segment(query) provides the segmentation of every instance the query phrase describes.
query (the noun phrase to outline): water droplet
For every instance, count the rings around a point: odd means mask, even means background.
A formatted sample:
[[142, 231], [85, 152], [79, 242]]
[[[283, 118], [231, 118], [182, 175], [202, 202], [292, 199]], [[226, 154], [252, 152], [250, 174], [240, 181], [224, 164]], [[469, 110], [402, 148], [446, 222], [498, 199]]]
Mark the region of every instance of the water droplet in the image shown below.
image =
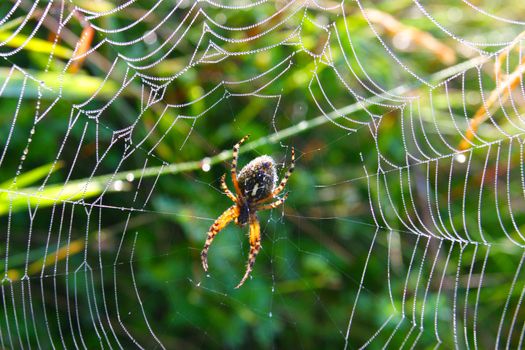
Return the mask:
[[465, 155], [466, 154], [460, 153], [462, 154], [457, 154], [455, 157], [456, 161], [460, 163], [465, 163], [466, 159], [467, 159]]
[[124, 184], [122, 180], [118, 180], [116, 181], [115, 181], [113, 185], [113, 189], [117, 191], [122, 191], [124, 186]]
[[144, 42], [149, 45], [153, 45], [157, 40], [157, 36], [155, 32], [148, 32], [143, 38]]
[[205, 172], [206, 172], [210, 171], [211, 167], [211, 159], [209, 157], [205, 157], [201, 162], [201, 169]]
[[298, 125], [299, 130], [303, 130], [307, 128], [308, 126], [308, 122], [304, 121], [301, 121]]
[[407, 50], [410, 46], [412, 43], [412, 39], [411, 34], [412, 33], [407, 30], [403, 31], [401, 31], [394, 36], [392, 42], [395, 47], [401, 50]]

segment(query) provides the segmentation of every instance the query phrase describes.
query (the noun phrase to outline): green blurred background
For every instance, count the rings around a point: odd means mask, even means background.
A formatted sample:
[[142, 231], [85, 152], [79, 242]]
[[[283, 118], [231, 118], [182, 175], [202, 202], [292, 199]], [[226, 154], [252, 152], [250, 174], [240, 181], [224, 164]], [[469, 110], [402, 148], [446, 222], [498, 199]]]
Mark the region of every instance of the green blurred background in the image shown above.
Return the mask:
[[[2, 348], [196, 348], [360, 348], [405, 348], [521, 346], [524, 317], [522, 308], [523, 215], [522, 142], [523, 85], [520, 79], [491, 108], [491, 120], [480, 124], [470, 152], [459, 149], [469, 122], [501, 80], [522, 65], [523, 2], [453, 2], [421, 3], [407, 1], [334, 2], [208, 2], [142, 1], [134, 4], [77, 0], [70, 2], [2, 1], [0, 85], [0, 224], [4, 244], [0, 244], [3, 270], [0, 331]], [[289, 163], [291, 146], [297, 151], [296, 170], [286, 186], [290, 196], [283, 207], [260, 214], [263, 247], [251, 277], [240, 290], [233, 289], [244, 273], [249, 248], [247, 230], [230, 224], [216, 239], [209, 252], [210, 275], [204, 274], [199, 257], [209, 225], [231, 204], [219, 189], [219, 177], [230, 170], [231, 147], [246, 134], [252, 135], [241, 151], [240, 166], [259, 155], [268, 154], [278, 161], [280, 177]], [[493, 75], [500, 56], [501, 76]]]

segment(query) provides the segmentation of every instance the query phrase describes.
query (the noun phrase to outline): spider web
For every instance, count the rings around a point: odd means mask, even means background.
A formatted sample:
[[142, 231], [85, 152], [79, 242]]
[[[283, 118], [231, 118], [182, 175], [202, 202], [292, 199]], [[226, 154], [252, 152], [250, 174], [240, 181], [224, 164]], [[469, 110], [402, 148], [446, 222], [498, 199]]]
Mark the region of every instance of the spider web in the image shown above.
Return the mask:
[[[238, 1], [121, 2], [117, 7], [104, 1], [14, 1], [1, 4], [1, 45], [0, 212], [4, 272], [1, 287], [0, 343], [3, 348], [168, 348], [179, 346], [243, 346], [254, 340], [260, 346], [326, 344], [348, 348], [492, 347], [521, 348], [525, 331], [523, 265], [525, 258], [523, 132], [524, 73], [522, 4], [509, 3], [511, 14], [487, 4], [456, 1], [446, 6], [415, 1], [391, 7], [366, 1]], [[262, 216], [263, 248], [251, 278], [238, 293], [232, 290], [242, 273], [248, 250], [246, 238], [235, 227], [224, 231], [211, 248], [209, 276], [203, 274], [198, 257], [207, 229], [223, 208], [209, 207], [220, 195], [214, 167], [230, 158], [232, 144], [250, 131], [259, 135], [241, 151], [280, 153], [283, 167], [292, 144], [298, 152], [298, 169], [289, 184], [290, 197], [284, 207]], [[174, 184], [199, 193], [169, 192]], [[198, 315], [219, 304], [209, 316], [215, 324]], [[174, 236], [174, 226], [157, 222], [170, 220], [185, 237]], [[255, 120], [240, 112], [255, 109]], [[181, 238], [186, 250], [173, 249]], [[219, 323], [231, 325], [230, 334]]]

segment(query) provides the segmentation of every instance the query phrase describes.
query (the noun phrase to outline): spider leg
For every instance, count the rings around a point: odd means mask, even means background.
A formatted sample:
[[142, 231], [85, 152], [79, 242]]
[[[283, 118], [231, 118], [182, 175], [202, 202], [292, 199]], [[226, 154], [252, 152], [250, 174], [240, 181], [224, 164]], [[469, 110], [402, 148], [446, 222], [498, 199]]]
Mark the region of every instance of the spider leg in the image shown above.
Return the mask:
[[206, 272], [208, 270], [207, 257], [209, 248], [213, 240], [218, 233], [231, 221], [238, 217], [239, 213], [238, 207], [235, 204], [221, 214], [217, 219], [212, 225], [209, 230], [207, 234], [207, 238], [205, 242], [204, 247], [201, 253], [201, 258], [203, 267]]
[[228, 188], [225, 182], [225, 178], [226, 174], [223, 174], [220, 180], [220, 184], [221, 188], [223, 191], [233, 202], [237, 203], [237, 200], [235, 196]]
[[286, 193], [283, 197], [274, 202], [260, 205], [256, 207], [257, 212], [258, 211], [261, 210], [266, 210], [273, 209], [284, 203], [288, 196], [288, 193]]
[[291, 162], [290, 167], [281, 181], [278, 187], [272, 192], [271, 197], [274, 197], [280, 193], [284, 188], [285, 187], [289, 177], [290, 177], [294, 170], [295, 164], [295, 152], [293, 147], [292, 146], [291, 155]]
[[249, 134], [245, 136], [238, 142], [238, 143], [234, 145], [233, 150], [233, 155], [231, 171], [231, 176], [232, 180], [237, 196], [242, 196], [241, 191], [238, 183], [237, 174], [237, 167], [238, 155], [239, 149], [242, 143], [243, 143], [248, 139], [250, 135]]
[[249, 276], [253, 268], [254, 262], [255, 264], [256, 257], [259, 252], [261, 248], [260, 239], [261, 241], [260, 232], [260, 227], [258, 219], [255, 215], [251, 215], [249, 224], [250, 230], [250, 234], [249, 238], [250, 242], [250, 251], [246, 271], [243, 277], [239, 283], [235, 288], [237, 289], [242, 286]]

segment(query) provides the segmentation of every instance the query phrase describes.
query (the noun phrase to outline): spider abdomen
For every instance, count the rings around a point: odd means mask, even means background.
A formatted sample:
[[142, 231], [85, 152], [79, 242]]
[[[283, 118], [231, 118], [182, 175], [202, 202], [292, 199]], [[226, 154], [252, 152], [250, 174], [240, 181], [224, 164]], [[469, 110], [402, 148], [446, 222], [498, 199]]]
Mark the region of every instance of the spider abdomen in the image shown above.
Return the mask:
[[270, 156], [264, 155], [254, 159], [241, 169], [238, 176], [238, 180], [239, 186], [243, 195], [249, 204], [268, 197], [274, 190], [278, 179], [276, 171], [275, 162]]

